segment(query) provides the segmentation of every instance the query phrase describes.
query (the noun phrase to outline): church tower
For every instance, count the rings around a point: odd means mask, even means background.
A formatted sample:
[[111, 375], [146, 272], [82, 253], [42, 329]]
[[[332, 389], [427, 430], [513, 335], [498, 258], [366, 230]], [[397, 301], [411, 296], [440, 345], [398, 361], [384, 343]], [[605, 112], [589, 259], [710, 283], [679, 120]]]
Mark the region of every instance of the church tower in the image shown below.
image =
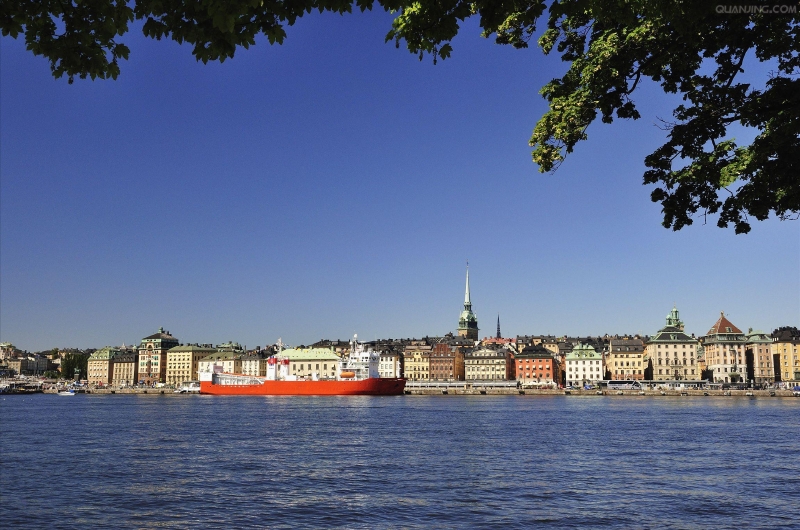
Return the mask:
[[501, 334], [500, 325], [500, 320], [499, 315], [498, 313], [497, 321], [497, 325], [496, 338], [498, 339], [502, 338]]
[[470, 296], [469, 277], [469, 271], [467, 265], [466, 282], [466, 287], [464, 304], [464, 308], [460, 315], [458, 329], [458, 336], [473, 340], [478, 340], [478, 332], [479, 330], [476, 316], [473, 312]]
[[675, 305], [666, 318], [666, 325], [669, 327], [673, 327], [677, 328], [681, 331], [684, 331], [684, 323], [680, 320], [678, 311]]

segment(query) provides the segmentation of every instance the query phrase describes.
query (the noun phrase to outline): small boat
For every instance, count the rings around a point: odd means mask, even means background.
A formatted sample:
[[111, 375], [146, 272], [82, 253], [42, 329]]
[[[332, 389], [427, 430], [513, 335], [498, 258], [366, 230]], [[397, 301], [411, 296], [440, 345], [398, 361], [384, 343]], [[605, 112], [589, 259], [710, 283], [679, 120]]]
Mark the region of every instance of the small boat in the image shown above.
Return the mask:
[[195, 381], [191, 381], [184, 384], [172, 392], [182, 394], [186, 393], [200, 393], [200, 386], [199, 382]]
[[61, 390], [63, 391], [59, 391], [58, 394], [60, 396], [74, 396], [75, 394], [75, 392], [71, 390]]

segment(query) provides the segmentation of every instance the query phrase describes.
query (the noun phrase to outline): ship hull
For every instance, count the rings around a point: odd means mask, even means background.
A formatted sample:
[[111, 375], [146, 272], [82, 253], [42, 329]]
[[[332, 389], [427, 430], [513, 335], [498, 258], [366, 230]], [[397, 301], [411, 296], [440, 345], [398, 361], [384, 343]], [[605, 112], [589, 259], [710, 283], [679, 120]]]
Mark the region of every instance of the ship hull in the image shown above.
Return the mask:
[[268, 380], [260, 384], [237, 385], [215, 384], [211, 381], [200, 381], [200, 393], [212, 395], [398, 395], [402, 394], [405, 386], [405, 379], [399, 378], [372, 378], [356, 381], [274, 381]]

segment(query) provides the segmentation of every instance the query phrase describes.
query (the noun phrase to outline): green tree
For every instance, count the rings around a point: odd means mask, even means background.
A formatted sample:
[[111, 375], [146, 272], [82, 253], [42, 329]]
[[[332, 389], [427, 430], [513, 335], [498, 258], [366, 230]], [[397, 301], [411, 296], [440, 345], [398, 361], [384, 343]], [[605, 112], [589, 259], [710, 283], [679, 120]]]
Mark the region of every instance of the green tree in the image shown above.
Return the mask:
[[[764, 220], [773, 214], [782, 219], [796, 219], [800, 213], [800, 186], [797, 179], [800, 150], [800, 23], [796, 0], [784, 0], [786, 4], [748, 0], [747, 6], [671, 0], [418, 0], [140, 0], [135, 3], [127, 0], [6, 0], [0, 4], [0, 25], [3, 35], [24, 36], [29, 50], [48, 59], [55, 77], [117, 78], [120, 60], [128, 58], [130, 49], [117, 39], [126, 33], [132, 20], [143, 21], [143, 34], [156, 39], [168, 38], [190, 44], [198, 61], [231, 59], [239, 47], [251, 47], [262, 33], [272, 44], [284, 42], [287, 27], [312, 11], [344, 13], [378, 6], [397, 14], [385, 40], [404, 44], [412, 53], [443, 60], [453, 53], [451, 42], [465, 19], [478, 16], [483, 37], [493, 36], [498, 43], [525, 49], [537, 33], [537, 23], [545, 26], [536, 42], [546, 55], [556, 50], [570, 67], [565, 75], [540, 89], [550, 108], [535, 126], [530, 141], [533, 159], [542, 172], [554, 171], [579, 142], [587, 139], [587, 127], [599, 117], [603, 123], [641, 117], [633, 96], [642, 79], [656, 81], [666, 93], [678, 93], [685, 102], [674, 108], [673, 119], [664, 122], [667, 142], [645, 158], [644, 184], [656, 186], [650, 198], [662, 205], [664, 227], [680, 230], [700, 216], [719, 213], [719, 227], [733, 226], [737, 234], [750, 231], [750, 219]], [[770, 61], [775, 69], [760, 87], [740, 80], [746, 60]], [[728, 131], [735, 124], [755, 131], [752, 142], [738, 142]]]
[[81, 353], [71, 352], [65, 354], [65, 355], [61, 362], [61, 375], [66, 379], [74, 379], [77, 370], [79, 374], [79, 379], [86, 379], [88, 372], [88, 361], [89, 355]]

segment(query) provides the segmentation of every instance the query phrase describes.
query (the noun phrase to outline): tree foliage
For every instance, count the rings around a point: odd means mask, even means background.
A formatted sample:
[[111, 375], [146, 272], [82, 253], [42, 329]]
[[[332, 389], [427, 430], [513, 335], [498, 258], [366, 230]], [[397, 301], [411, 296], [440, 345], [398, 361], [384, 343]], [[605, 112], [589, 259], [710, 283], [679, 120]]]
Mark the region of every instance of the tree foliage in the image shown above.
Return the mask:
[[[644, 184], [656, 186], [650, 198], [662, 205], [663, 225], [678, 231], [702, 215], [719, 213], [718, 226], [733, 225], [737, 234], [750, 231], [750, 217], [761, 221], [773, 214], [782, 219], [796, 218], [800, 212], [800, 187], [797, 176], [800, 153], [800, 27], [796, 3], [776, 6], [774, 1], [755, 11], [751, 0], [747, 9], [727, 9], [714, 3], [667, 0], [343, 0], [140, 0], [135, 3], [127, 0], [7, 0], [0, 4], [0, 26], [4, 35], [24, 36], [29, 50], [48, 59], [55, 77], [117, 78], [120, 59], [128, 59], [129, 49], [117, 39], [126, 33], [132, 20], [142, 20], [144, 34], [155, 39], [168, 38], [191, 45], [197, 61], [225, 61], [241, 47], [249, 48], [262, 33], [272, 44], [284, 42], [287, 27], [312, 11], [344, 13], [381, 7], [397, 14], [385, 40], [402, 43], [415, 55], [446, 59], [453, 51], [451, 42], [465, 19], [477, 16], [484, 37], [494, 36], [498, 43], [525, 49], [537, 34], [537, 44], [546, 55], [556, 51], [569, 66], [565, 75], [540, 89], [550, 108], [535, 126], [530, 142], [533, 159], [543, 172], [555, 170], [580, 141], [587, 139], [587, 129], [599, 116], [602, 123], [642, 117], [632, 96], [643, 78], [657, 82], [665, 92], [679, 94], [685, 102], [674, 109], [673, 118], [663, 121], [667, 142], [645, 158]], [[775, 69], [761, 87], [740, 80], [745, 61], [769, 61]], [[736, 125], [753, 130], [756, 138], [748, 143], [732, 138], [730, 128]]]
[[75, 375], [77, 369], [79, 372], [79, 379], [86, 379], [88, 372], [88, 363], [89, 355], [81, 353], [73, 353], [66, 353], [61, 362], [61, 373], [63, 378], [72, 379]]

